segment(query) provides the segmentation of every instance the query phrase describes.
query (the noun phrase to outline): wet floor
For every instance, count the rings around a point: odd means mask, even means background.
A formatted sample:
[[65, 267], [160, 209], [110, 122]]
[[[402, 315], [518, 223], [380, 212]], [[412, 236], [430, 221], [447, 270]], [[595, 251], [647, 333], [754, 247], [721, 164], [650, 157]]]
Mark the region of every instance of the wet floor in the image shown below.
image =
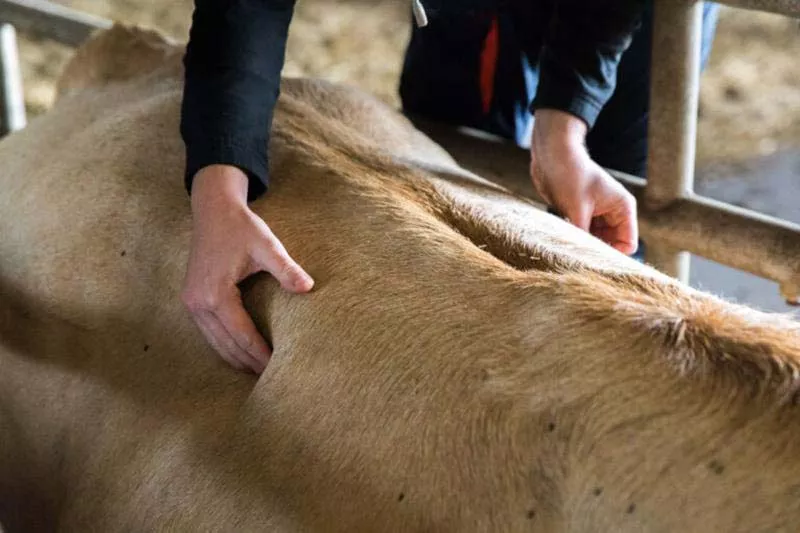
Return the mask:
[[[718, 165], [697, 170], [696, 189], [699, 194], [791, 221], [800, 224], [800, 151], [783, 151], [744, 163], [732, 165]], [[690, 281], [691, 285], [722, 296], [728, 299], [769, 311], [793, 312], [800, 317], [800, 310], [785, 304], [780, 296], [777, 284], [694, 256], [692, 260]]]

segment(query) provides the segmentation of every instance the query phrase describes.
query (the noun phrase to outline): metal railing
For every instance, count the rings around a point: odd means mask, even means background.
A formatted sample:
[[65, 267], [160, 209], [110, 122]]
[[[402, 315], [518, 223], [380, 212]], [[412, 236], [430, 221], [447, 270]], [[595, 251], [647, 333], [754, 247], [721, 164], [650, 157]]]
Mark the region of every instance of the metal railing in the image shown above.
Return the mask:
[[[656, 213], [669, 207], [681, 200], [689, 200], [693, 195], [700, 64], [703, 2], [694, 0], [659, 0], [654, 5], [650, 111], [648, 139], [647, 183], [640, 209], [647, 213]], [[648, 244], [645, 260], [660, 270], [688, 283], [689, 271], [688, 240], [683, 243], [674, 238], [671, 243], [658, 239]], [[733, 6], [770, 11], [786, 15], [800, 16], [800, 0], [723, 0]], [[800, 274], [796, 271], [792, 279], [772, 279], [780, 283], [783, 296], [791, 303], [799, 303]], [[717, 252], [712, 255], [698, 254], [729, 265], [733, 258], [722, 258]], [[800, 269], [800, 256], [796, 255], [792, 258], [796, 261], [795, 270]], [[756, 242], [742, 241], [743, 246], [759, 246]], [[706, 250], [713, 251], [718, 246], [712, 246]]]
[[102, 18], [79, 12], [53, 2], [41, 0], [0, 0], [0, 22], [10, 23], [19, 30], [41, 38], [47, 38], [68, 46], [76, 47], [83, 43], [95, 30], [111, 28], [112, 22]]
[[26, 118], [24, 96], [15, 29], [12, 25], [0, 22], [0, 136], [22, 128], [26, 125]]
[[[686, 281], [689, 273], [688, 252], [777, 282], [786, 301], [791, 304], [800, 304], [800, 225], [699, 196], [693, 193], [698, 95], [702, 2], [691, 0], [656, 0], [654, 19], [650, 115], [648, 137], [648, 181], [611, 171], [638, 199], [641, 235], [648, 243], [646, 260], [660, 270]], [[507, 143], [497, 142], [456, 129], [421, 121], [417, 125], [451, 153], [464, 167], [496, 180], [518, 193], [538, 199], [529, 181], [527, 153]], [[110, 21], [80, 13], [45, 0], [0, 0], [0, 23], [8, 23], [22, 30], [76, 47], [94, 31], [111, 27]], [[0, 121], [9, 131], [24, 126], [24, 107], [19, 121], [21, 88], [13, 29], [0, 29], [0, 70], [3, 104], [0, 108]], [[800, 17], [800, 0], [722, 0], [728, 5]]]

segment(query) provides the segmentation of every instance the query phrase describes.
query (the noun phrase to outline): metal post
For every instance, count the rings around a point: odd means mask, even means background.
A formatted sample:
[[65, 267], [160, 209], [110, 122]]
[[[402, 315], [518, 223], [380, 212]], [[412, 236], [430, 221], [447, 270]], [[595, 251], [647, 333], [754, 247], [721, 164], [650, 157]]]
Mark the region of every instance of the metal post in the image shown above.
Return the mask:
[[687, 284], [688, 280], [690, 265], [690, 253], [661, 243], [647, 243], [645, 250], [645, 261], [667, 275], [675, 278]]
[[0, 23], [0, 137], [17, 130], [24, 128], [26, 124], [25, 106], [15, 29], [9, 24]]
[[[699, 88], [700, 52], [702, 24], [702, 2], [694, 0], [662, 0], [654, 3], [650, 105], [648, 143], [648, 181], [645, 194], [646, 207], [651, 210], [662, 209], [677, 199], [690, 196], [693, 190], [697, 112]], [[689, 257], [686, 252], [661, 247], [656, 243], [647, 243], [646, 260], [660, 270], [688, 283]]]
[[22, 32], [53, 40], [69, 46], [79, 46], [95, 31], [99, 29], [109, 29], [112, 25], [111, 21], [76, 11], [54, 2], [42, 0], [0, 0], [0, 20], [13, 24]]

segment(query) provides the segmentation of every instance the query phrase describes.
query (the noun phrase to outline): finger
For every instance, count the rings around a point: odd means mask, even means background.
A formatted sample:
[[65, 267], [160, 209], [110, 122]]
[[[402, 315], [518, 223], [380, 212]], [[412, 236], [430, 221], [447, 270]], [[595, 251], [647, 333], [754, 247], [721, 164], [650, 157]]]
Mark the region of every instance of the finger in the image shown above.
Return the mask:
[[256, 373], [262, 373], [265, 367], [257, 360], [252, 357], [238, 346], [233, 338], [222, 325], [216, 315], [210, 312], [206, 312], [203, 317], [206, 326], [218, 343], [220, 355], [228, 361], [233, 360], [237, 361], [240, 365], [251, 370]]
[[271, 232], [267, 231], [263, 243], [255, 249], [254, 259], [261, 267], [277, 279], [283, 288], [291, 292], [301, 293], [310, 291], [314, 284], [313, 280], [290, 256], [280, 241]]
[[634, 253], [638, 246], [638, 227], [636, 203], [632, 196], [627, 195], [626, 200], [622, 202], [618, 209], [612, 211], [608, 218], [611, 225], [617, 228], [614, 236], [615, 242], [615, 247], [621, 252], [629, 255]]
[[216, 317], [241, 350], [247, 353], [253, 359], [257, 361], [264, 367], [268, 362], [271, 352], [265, 340], [259, 333], [252, 319], [243, 307], [239, 293], [235, 291], [231, 296], [223, 301], [216, 310]]
[[597, 227], [597, 233], [593, 232], [599, 238], [622, 253], [629, 255], [633, 254], [636, 250], [638, 246], [638, 230], [636, 216], [635, 202], [626, 199], [618, 203], [613, 209], [602, 215], [603, 223]]
[[192, 315], [195, 322], [207, 341], [222, 359], [226, 361], [229, 365], [238, 370], [245, 370], [245, 365], [231, 356], [223, 346], [221, 342], [217, 337], [213, 329], [209, 327], [207, 318], [203, 315]]
[[593, 207], [592, 202], [587, 198], [586, 200], [579, 202], [569, 209], [564, 210], [568, 220], [574, 225], [583, 230], [588, 232], [591, 224]]
[[243, 370], [249, 366], [239, 358], [226, 346], [226, 332], [220, 332], [220, 327], [215, 326], [209, 317], [213, 317], [213, 313], [208, 309], [216, 308], [216, 304], [208, 299], [203, 300], [197, 297], [198, 292], [186, 288], [182, 296], [185, 305], [189, 311], [192, 318], [203, 335], [216, 352], [221, 357], [232, 366], [238, 370]]
[[605, 223], [592, 223], [591, 234], [598, 238], [610, 246], [627, 255], [631, 255], [635, 252], [638, 245], [638, 240], [631, 241], [626, 235], [628, 230], [623, 226], [612, 226]]

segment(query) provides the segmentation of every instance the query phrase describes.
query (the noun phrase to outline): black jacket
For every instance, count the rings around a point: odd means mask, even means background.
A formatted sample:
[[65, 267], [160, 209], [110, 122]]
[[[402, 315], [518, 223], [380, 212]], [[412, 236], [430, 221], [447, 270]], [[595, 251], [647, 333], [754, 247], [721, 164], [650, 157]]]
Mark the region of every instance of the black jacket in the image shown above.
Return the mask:
[[[278, 96], [288, 30], [296, 0], [195, 0], [195, 9], [185, 58], [185, 85], [181, 116], [181, 133], [187, 150], [186, 185], [190, 191], [192, 178], [197, 171], [210, 164], [229, 164], [241, 168], [249, 177], [249, 199], [254, 199], [266, 190], [268, 175], [267, 149], [273, 112]], [[555, 9], [541, 50], [531, 51], [540, 61], [539, 87], [531, 108], [554, 108], [569, 112], [583, 119], [591, 127], [614, 90], [618, 62], [639, 24], [642, 0], [422, 0], [432, 24], [452, 10], [493, 8], [502, 2], [555, 1]]]

